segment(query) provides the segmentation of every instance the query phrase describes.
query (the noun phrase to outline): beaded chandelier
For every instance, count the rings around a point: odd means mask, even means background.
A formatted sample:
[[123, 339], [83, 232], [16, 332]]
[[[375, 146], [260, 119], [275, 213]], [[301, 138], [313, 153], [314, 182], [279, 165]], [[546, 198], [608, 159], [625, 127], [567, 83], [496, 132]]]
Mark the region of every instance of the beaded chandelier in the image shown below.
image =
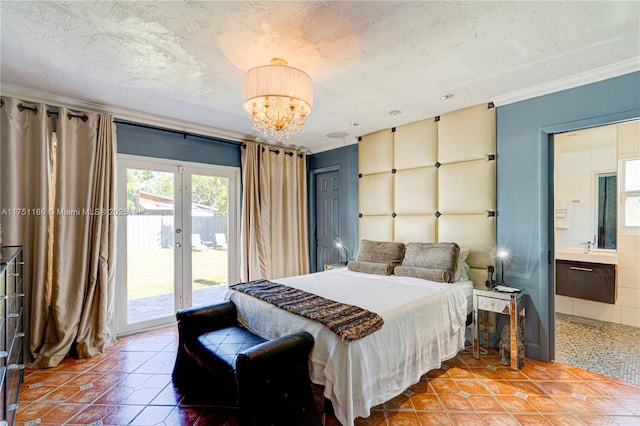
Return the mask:
[[247, 71], [244, 78], [243, 98], [244, 108], [250, 115], [253, 125], [253, 129], [267, 137], [272, 137], [279, 141], [283, 135], [287, 138], [296, 133], [303, 133], [307, 115], [311, 112], [313, 103], [313, 85], [310, 76], [301, 70], [287, 65], [286, 61], [275, 57], [270, 64], [253, 68]]

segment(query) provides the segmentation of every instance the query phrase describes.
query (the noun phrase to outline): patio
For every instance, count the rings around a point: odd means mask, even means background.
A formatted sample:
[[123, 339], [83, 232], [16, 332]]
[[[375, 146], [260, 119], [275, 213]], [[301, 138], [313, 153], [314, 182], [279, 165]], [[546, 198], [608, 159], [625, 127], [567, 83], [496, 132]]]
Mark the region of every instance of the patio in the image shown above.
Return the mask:
[[[128, 300], [128, 323], [132, 324], [152, 320], [161, 317], [175, 314], [174, 301], [174, 295], [170, 293], [160, 295], [136, 298]], [[202, 306], [222, 301], [228, 289], [228, 285], [223, 284], [213, 286], [204, 288], [194, 289], [192, 301], [194, 306]]]

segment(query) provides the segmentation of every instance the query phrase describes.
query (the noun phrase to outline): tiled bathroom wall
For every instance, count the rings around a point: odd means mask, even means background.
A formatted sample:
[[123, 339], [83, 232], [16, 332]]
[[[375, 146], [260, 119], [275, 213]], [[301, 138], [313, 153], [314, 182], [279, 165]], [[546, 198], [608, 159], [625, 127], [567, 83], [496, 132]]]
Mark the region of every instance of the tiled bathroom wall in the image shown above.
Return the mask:
[[560, 226], [560, 220], [556, 220], [555, 243], [556, 248], [563, 247], [582, 247], [581, 242], [594, 241], [595, 226], [595, 214], [596, 195], [595, 186], [595, 174], [599, 172], [616, 171], [617, 164], [616, 149], [615, 145], [608, 148], [604, 148], [560, 154], [555, 156], [555, 169], [556, 173], [555, 190], [556, 219], [559, 219], [562, 202], [566, 208], [566, 217]]
[[[601, 148], [588, 151], [559, 153], [555, 154], [555, 203], [566, 199], [568, 208], [566, 227], [555, 228], [555, 247], [581, 247], [580, 243], [584, 241], [592, 241], [595, 228], [595, 204], [594, 171], [617, 170], [620, 159], [640, 157], [640, 121], [632, 122], [609, 126], [614, 132], [613, 136], [616, 140], [616, 148]], [[604, 321], [640, 327], [640, 233], [622, 234], [618, 231], [617, 239], [618, 265], [617, 275], [618, 295], [615, 305], [556, 295], [556, 312]]]

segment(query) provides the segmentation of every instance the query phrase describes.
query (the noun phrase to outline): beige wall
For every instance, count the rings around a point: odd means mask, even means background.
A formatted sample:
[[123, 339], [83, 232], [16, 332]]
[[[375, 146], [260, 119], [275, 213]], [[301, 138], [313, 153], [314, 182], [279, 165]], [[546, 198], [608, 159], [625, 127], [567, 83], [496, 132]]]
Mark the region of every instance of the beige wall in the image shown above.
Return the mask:
[[[605, 126], [611, 128], [604, 132], [600, 131], [600, 135], [610, 142], [610, 146], [593, 149], [556, 153], [554, 157], [555, 171], [555, 206], [556, 210], [555, 245], [556, 249], [567, 247], [574, 248], [583, 248], [582, 242], [591, 241], [593, 244], [596, 231], [597, 196], [596, 173], [616, 172], [617, 167], [617, 156], [616, 152], [617, 132], [616, 126]], [[559, 208], [566, 206], [566, 210]], [[558, 143], [564, 143], [561, 139]]]

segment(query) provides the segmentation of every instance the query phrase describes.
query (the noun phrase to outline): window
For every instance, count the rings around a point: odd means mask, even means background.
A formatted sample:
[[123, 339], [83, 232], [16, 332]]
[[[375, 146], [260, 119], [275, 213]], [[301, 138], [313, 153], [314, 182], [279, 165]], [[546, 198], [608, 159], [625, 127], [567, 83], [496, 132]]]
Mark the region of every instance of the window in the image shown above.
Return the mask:
[[621, 176], [620, 181], [621, 191], [621, 212], [620, 216], [621, 222], [621, 231], [624, 233], [636, 233], [640, 232], [640, 158], [634, 159], [626, 159], [621, 161]]

